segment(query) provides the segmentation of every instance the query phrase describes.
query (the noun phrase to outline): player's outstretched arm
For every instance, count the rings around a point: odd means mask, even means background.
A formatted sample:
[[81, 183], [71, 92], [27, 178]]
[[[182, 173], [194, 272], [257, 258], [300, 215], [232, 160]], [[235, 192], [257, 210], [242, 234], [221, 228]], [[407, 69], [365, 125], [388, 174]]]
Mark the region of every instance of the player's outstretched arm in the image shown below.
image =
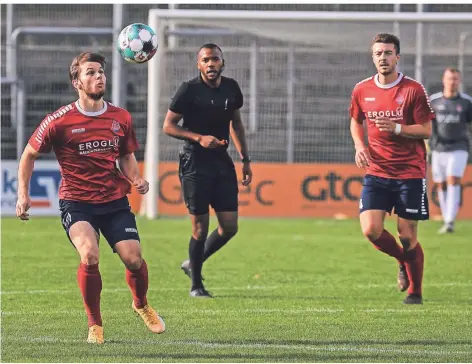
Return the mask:
[[29, 187], [34, 166], [34, 161], [39, 157], [40, 153], [35, 150], [30, 144], [27, 144], [22, 155], [20, 159], [18, 171], [18, 188], [17, 190], [18, 196], [16, 208], [16, 213], [18, 217], [22, 220], [29, 220], [29, 215], [27, 212], [31, 206], [31, 200], [29, 194]]
[[252, 178], [252, 171], [250, 165], [249, 155], [248, 150], [244, 126], [242, 122], [240, 110], [238, 109], [233, 112], [233, 118], [231, 122], [230, 133], [235, 146], [243, 162], [243, 185], [250, 185]]
[[355, 118], [351, 118], [350, 128], [351, 134], [354, 144], [356, 153], [355, 158], [356, 165], [360, 168], [364, 168], [369, 166], [370, 160], [370, 154], [366, 145], [365, 144], [365, 133], [363, 123], [358, 122]]
[[120, 169], [122, 173], [130, 182], [136, 189], [138, 193], [142, 194], [146, 194], [149, 189], [149, 184], [140, 174], [138, 164], [136, 159], [134, 153], [130, 153], [120, 157], [119, 164]]

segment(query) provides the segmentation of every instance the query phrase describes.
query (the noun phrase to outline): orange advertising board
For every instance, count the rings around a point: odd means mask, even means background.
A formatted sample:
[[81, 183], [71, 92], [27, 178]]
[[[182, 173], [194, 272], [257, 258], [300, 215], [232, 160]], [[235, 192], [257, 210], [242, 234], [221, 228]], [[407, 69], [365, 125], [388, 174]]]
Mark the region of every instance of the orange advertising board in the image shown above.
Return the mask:
[[[252, 185], [245, 187], [240, 184], [239, 203], [241, 216], [252, 217], [358, 217], [359, 201], [364, 171], [351, 164], [274, 164], [254, 163], [252, 167], [254, 175]], [[183, 216], [188, 213], [183, 202], [178, 175], [178, 163], [159, 163], [159, 193], [158, 210], [160, 215], [169, 216]], [[472, 166], [468, 166], [464, 178], [463, 205], [457, 218], [472, 219]], [[429, 191], [430, 212], [432, 216], [440, 214], [436, 194], [430, 182]], [[130, 196], [130, 201], [133, 211], [139, 210], [141, 196], [134, 191]], [[238, 163], [236, 167], [240, 179], [241, 167]]]

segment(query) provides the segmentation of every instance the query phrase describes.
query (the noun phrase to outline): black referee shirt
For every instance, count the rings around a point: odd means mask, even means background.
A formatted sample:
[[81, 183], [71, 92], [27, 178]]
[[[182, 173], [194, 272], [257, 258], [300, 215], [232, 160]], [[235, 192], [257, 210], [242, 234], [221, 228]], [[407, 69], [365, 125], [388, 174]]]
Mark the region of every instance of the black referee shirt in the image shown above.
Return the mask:
[[[202, 135], [210, 135], [222, 140], [227, 140], [229, 143], [229, 130], [234, 111], [243, 107], [243, 96], [240, 88], [236, 80], [222, 76], [220, 85], [216, 88], [212, 88], [207, 85], [200, 76], [182, 83], [174, 96], [169, 107], [172, 112], [183, 115], [183, 128], [195, 133]], [[205, 149], [197, 143], [192, 141], [185, 141], [184, 150], [192, 150]]]

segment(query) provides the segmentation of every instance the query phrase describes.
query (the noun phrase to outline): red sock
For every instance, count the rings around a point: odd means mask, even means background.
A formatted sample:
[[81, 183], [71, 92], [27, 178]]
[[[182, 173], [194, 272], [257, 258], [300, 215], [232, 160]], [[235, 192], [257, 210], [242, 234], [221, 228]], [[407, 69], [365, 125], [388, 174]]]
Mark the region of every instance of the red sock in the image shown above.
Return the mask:
[[406, 260], [405, 264], [408, 277], [410, 281], [410, 286], [408, 290], [408, 294], [422, 294], [422, 285], [424, 265], [424, 255], [423, 250], [419, 242], [418, 242], [414, 249], [406, 252], [405, 256]]
[[85, 308], [88, 318], [88, 326], [98, 325], [102, 327], [102, 320], [100, 310], [100, 296], [102, 288], [102, 282], [100, 273], [98, 268], [98, 264], [88, 265], [80, 263], [77, 273], [77, 279], [80, 290], [81, 291]]
[[132, 293], [134, 302], [137, 308], [143, 308], [147, 304], [147, 300], [146, 296], [148, 288], [148, 275], [147, 264], [143, 259], [141, 267], [135, 271], [131, 271], [128, 269], [126, 269], [126, 280], [130, 289]]
[[404, 255], [403, 248], [398, 244], [396, 240], [388, 231], [384, 229], [382, 233], [378, 239], [374, 241], [371, 241], [375, 248], [380, 251], [385, 253], [397, 259], [399, 264], [404, 264]]

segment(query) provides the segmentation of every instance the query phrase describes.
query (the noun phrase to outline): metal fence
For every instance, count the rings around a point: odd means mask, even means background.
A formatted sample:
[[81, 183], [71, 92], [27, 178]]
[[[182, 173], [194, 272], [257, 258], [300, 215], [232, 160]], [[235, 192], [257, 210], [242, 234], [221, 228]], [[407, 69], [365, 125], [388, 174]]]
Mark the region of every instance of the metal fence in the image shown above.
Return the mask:
[[[163, 102], [167, 102], [178, 83], [195, 75], [194, 60], [196, 47], [210, 40], [223, 46], [228, 61], [227, 74], [240, 80], [247, 102], [243, 111], [245, 123], [254, 122], [250, 106], [254, 96], [251, 90], [251, 55], [257, 42], [257, 88], [258, 96], [257, 111], [258, 129], [248, 136], [254, 160], [282, 162], [287, 160], [287, 113], [285, 101], [290, 90], [287, 86], [287, 64], [293, 64], [293, 76], [296, 81], [292, 90], [297, 98], [294, 122], [297, 126], [293, 145], [293, 162], [340, 162], [353, 161], [347, 125], [347, 108], [350, 91], [356, 82], [374, 71], [365, 44], [360, 43], [358, 51], [328, 50], [242, 34], [200, 35], [196, 34], [171, 35], [178, 49], [170, 49], [166, 69], [172, 78]], [[2, 61], [1, 74], [4, 79], [13, 76], [24, 83], [24, 135], [23, 142], [17, 140], [18, 130], [16, 98], [15, 83], [2, 83], [2, 158], [17, 158], [17, 145], [21, 145], [46, 114], [73, 100], [76, 96], [68, 80], [67, 70], [71, 60], [80, 51], [92, 49], [105, 55], [108, 59], [109, 82], [113, 65], [113, 35], [93, 31], [87, 34], [57, 33], [23, 33], [17, 39], [16, 75], [5, 67], [6, 62]], [[2, 60], [11, 55], [10, 33], [19, 27], [29, 26], [44, 27], [93, 27], [105, 29], [113, 29], [113, 5], [64, 5], [14, 5], [10, 20], [7, 5], [1, 5], [2, 27], [1, 38]], [[472, 24], [453, 24], [447, 28], [432, 24], [424, 26], [423, 82], [430, 93], [439, 91], [441, 71], [447, 66], [463, 64], [465, 85], [472, 85], [472, 36], [465, 37], [462, 49], [458, 37]], [[125, 105], [133, 115], [139, 140], [142, 147], [137, 159], [142, 159], [146, 140], [147, 66], [125, 64], [123, 68], [125, 82], [118, 87], [110, 83], [107, 90], [123, 90], [126, 97]], [[258, 5], [235, 4], [231, 5], [181, 5], [180, 8], [193, 8], [246, 10], [350, 11], [416, 11], [416, 5], [357, 5], [353, 4], [331, 5], [310, 4], [300, 5]], [[168, 5], [124, 5], [123, 23], [146, 22], [149, 9]], [[435, 4], [427, 6], [423, 11], [453, 11], [472, 12], [472, 5]], [[413, 53], [405, 52], [401, 62], [402, 71], [414, 77], [417, 61]], [[176, 144], [168, 138], [163, 138], [162, 143], [165, 152], [160, 154], [164, 160], [175, 160], [177, 152]], [[416, 28], [402, 28], [401, 38], [406, 47], [416, 41]], [[453, 51], [444, 52], [444, 42], [454, 43]], [[115, 96], [109, 92], [109, 100]], [[459, 57], [461, 48], [463, 56]]]

